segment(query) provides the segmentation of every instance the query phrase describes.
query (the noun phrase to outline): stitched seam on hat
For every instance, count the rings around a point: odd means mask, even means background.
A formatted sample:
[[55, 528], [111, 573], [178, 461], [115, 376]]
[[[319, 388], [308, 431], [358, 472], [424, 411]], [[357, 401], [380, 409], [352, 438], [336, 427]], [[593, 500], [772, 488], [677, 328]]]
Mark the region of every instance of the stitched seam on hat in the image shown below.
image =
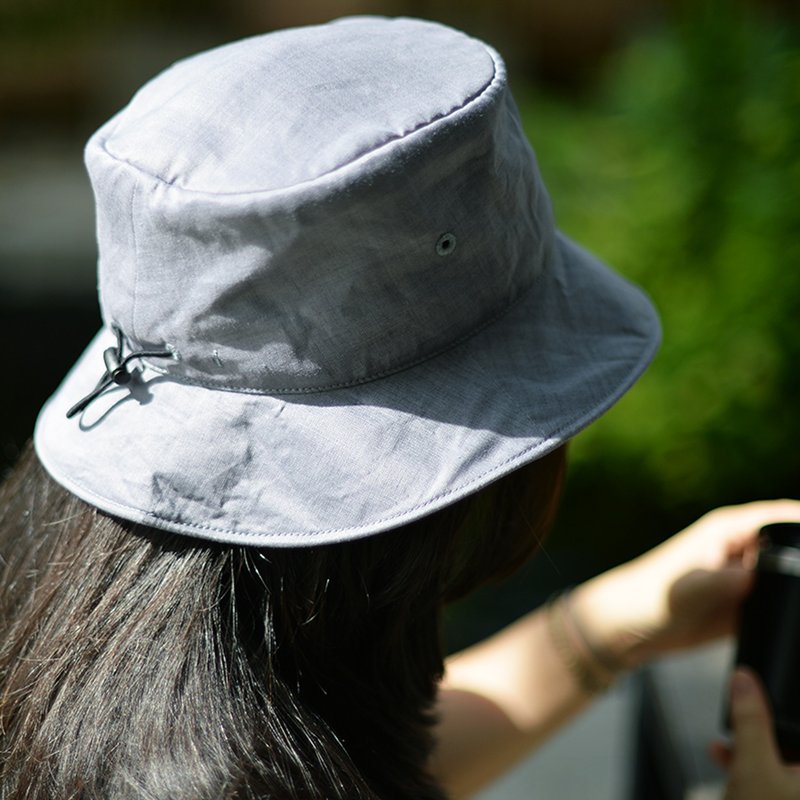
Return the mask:
[[139, 257], [138, 240], [136, 226], [135, 203], [139, 185], [139, 180], [135, 178], [133, 190], [131, 195], [130, 212], [130, 219], [133, 248], [133, 259], [134, 269], [132, 299], [131, 324], [131, 339], [138, 341], [136, 333], [136, 322], [137, 294], [139, 271]]
[[422, 503], [418, 504], [399, 514], [395, 514], [369, 523], [358, 528], [344, 527], [325, 529], [320, 531], [264, 534], [243, 533], [232, 529], [226, 529], [162, 517], [152, 512], [144, 512], [147, 517], [185, 525], [192, 528], [236, 535], [243, 535], [256, 538], [289, 537], [306, 537], [345, 532], [353, 532], [381, 525], [406, 516], [413, 512], [424, 508], [455, 493], [461, 492], [490, 475], [502, 470], [509, 463], [519, 459], [532, 450], [539, 448], [544, 449], [547, 444], [561, 442], [562, 432], [577, 425], [580, 430], [603, 413], [626, 392], [651, 360], [658, 345], [657, 336], [651, 345], [639, 359], [623, 381], [601, 406], [584, 415], [575, 417], [563, 425], [546, 440], [529, 446], [458, 487], [440, 493]]
[[466, 108], [486, 93], [494, 83], [498, 75], [498, 66], [493, 54], [489, 51], [493, 66], [493, 72], [490, 80], [480, 90], [468, 97], [459, 105], [449, 110], [441, 113], [424, 122], [420, 122], [412, 128], [400, 134], [390, 137], [378, 145], [355, 155], [341, 164], [321, 174], [314, 179], [318, 179], [337, 172], [355, 163], [361, 159], [366, 158], [388, 146], [393, 142], [407, 138], [417, 132], [453, 115]]
[[273, 388], [261, 389], [249, 387], [223, 386], [184, 378], [180, 379], [162, 367], [151, 364], [146, 359], [142, 359], [152, 371], [170, 378], [183, 385], [196, 386], [208, 389], [261, 396], [284, 395], [307, 395], [364, 385], [389, 376], [406, 371], [435, 358], [459, 346], [492, 325], [507, 314], [531, 292], [540, 280], [546, 270], [542, 269], [522, 292], [508, 304], [474, 328], [466, 332], [456, 339], [431, 353], [371, 375], [349, 381], [306, 388]]
[[306, 187], [330, 177], [361, 160], [369, 157], [395, 142], [409, 138], [410, 136], [458, 113], [476, 102], [496, 84], [501, 73], [499, 58], [491, 48], [485, 47], [493, 63], [493, 71], [491, 79], [475, 94], [465, 99], [463, 103], [426, 121], [403, 133], [385, 140], [380, 144], [321, 174], [300, 182], [282, 187], [224, 192], [188, 188], [174, 184], [174, 179], [167, 179], [146, 170], [134, 162], [116, 155], [108, 149], [106, 138], [98, 144], [108, 156], [118, 162], [124, 164], [149, 177], [178, 191], [199, 195], [227, 197], [236, 196], [269, 195]]
[[307, 538], [347, 532], [355, 533], [401, 519], [410, 515], [456, 493], [462, 493], [471, 486], [500, 471], [511, 462], [519, 460], [529, 452], [538, 448], [544, 448], [547, 444], [560, 442], [563, 431], [576, 427], [580, 430], [601, 415], [627, 391], [651, 360], [660, 340], [657, 335], [629, 372], [626, 377], [600, 406], [581, 416], [573, 417], [546, 440], [529, 446], [476, 476], [468, 482], [436, 495], [400, 513], [379, 519], [358, 527], [343, 527], [312, 531], [277, 533], [256, 533], [191, 522], [158, 514], [111, 500], [83, 487], [79, 482], [73, 480], [65, 481], [81, 488], [84, 494], [112, 504], [118, 508], [134, 514], [139, 520], [150, 519], [181, 526], [190, 529], [258, 539], [293, 538]]
[[[542, 441], [528, 447], [475, 477], [466, 483], [435, 495], [424, 502], [414, 506], [401, 513], [388, 516], [358, 527], [344, 527], [324, 529], [316, 531], [306, 531], [260, 534], [204, 524], [190, 522], [180, 518], [174, 518], [112, 500], [84, 487], [80, 482], [70, 479], [65, 481], [81, 489], [84, 494], [95, 498], [99, 501], [98, 506], [102, 508], [101, 503], [109, 502], [118, 508], [136, 515], [140, 518], [144, 517], [187, 527], [192, 529], [259, 538], [287, 537], [306, 537], [345, 532], [355, 532], [393, 521], [432, 504], [455, 493], [460, 492], [505, 467], [508, 463], [519, 459], [530, 451], [542, 446]], [[580, 418], [575, 418], [554, 433], [546, 443], [560, 441], [561, 432], [576, 422]]]

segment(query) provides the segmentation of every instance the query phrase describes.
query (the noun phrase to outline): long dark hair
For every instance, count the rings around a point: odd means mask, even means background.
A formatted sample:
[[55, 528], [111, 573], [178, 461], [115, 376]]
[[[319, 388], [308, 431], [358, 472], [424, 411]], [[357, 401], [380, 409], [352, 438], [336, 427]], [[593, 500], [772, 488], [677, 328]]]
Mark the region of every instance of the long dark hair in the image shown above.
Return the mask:
[[554, 515], [563, 474], [562, 449], [502, 479], [476, 495], [401, 529], [349, 543], [296, 549], [232, 547], [176, 536], [107, 516], [68, 493], [49, 478], [29, 447], [0, 491], [0, 799], [5, 800], [134, 800], [266, 800], [441, 800], [445, 796], [425, 770], [433, 745], [433, 705], [444, 662], [440, 634], [441, 605], [513, 570], [536, 550]]

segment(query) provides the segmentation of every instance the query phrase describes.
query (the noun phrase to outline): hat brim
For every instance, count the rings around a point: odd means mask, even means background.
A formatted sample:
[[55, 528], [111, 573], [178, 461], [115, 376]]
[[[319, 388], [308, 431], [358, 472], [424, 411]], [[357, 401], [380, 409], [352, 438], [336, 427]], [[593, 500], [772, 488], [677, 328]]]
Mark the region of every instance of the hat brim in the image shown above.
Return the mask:
[[48, 472], [69, 491], [106, 512], [161, 529], [241, 545], [298, 546], [338, 542], [388, 530], [436, 511], [560, 445], [601, 415], [632, 385], [652, 359], [661, 337], [657, 314], [646, 295], [559, 233], [555, 258], [530, 290], [501, 317], [456, 346], [416, 366], [362, 385], [316, 394], [277, 396], [216, 390], [177, 382], [143, 365], [131, 387], [114, 387], [90, 404], [78, 418], [66, 419], [66, 410], [94, 387], [102, 370], [102, 351], [115, 342], [109, 330], [101, 330], [40, 414], [35, 431], [35, 449]]

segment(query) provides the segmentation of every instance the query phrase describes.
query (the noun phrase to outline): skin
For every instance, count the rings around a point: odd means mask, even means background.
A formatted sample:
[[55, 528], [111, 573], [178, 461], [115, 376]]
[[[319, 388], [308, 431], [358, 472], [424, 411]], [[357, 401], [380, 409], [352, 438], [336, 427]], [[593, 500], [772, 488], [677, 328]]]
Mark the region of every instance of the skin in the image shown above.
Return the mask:
[[[659, 656], [708, 642], [734, 632], [739, 605], [751, 587], [759, 527], [772, 522], [800, 520], [800, 501], [783, 500], [759, 502], [717, 509], [647, 553], [576, 588], [570, 599], [571, 614], [588, 644], [624, 669], [636, 668]], [[537, 609], [486, 640], [449, 658], [439, 694], [438, 748], [430, 768], [455, 800], [469, 797], [502, 774], [590, 704], [594, 696], [580, 686], [555, 645], [545, 609]], [[727, 800], [781, 800], [800, 797], [800, 770], [781, 763], [770, 730], [771, 720], [764, 696], [753, 674], [737, 670], [735, 685], [751, 689], [732, 693], [733, 750], [715, 742], [710, 749], [713, 757], [730, 772]]]
[[731, 711], [736, 745], [732, 749], [719, 742], [713, 742], [710, 749], [713, 759], [730, 773], [725, 800], [746, 800], [757, 797], [767, 800], [790, 800], [800, 798], [800, 766], [783, 764], [775, 741], [767, 698], [757, 676], [749, 670], [737, 669], [731, 679]]

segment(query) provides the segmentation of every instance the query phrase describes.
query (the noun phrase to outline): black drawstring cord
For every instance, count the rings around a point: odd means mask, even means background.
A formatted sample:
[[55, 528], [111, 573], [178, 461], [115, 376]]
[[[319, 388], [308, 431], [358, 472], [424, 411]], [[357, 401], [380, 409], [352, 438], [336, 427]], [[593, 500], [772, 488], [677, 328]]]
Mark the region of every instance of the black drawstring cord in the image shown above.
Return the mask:
[[117, 338], [117, 345], [106, 349], [103, 354], [105, 370], [96, 387], [87, 395], [69, 409], [66, 414], [67, 418], [71, 418], [82, 411], [113, 383], [123, 385], [129, 382], [131, 378], [131, 374], [126, 367], [132, 360], [145, 357], [172, 358], [174, 353], [170, 350], [156, 351], [143, 350], [132, 352], [123, 358], [122, 354], [125, 341], [124, 335], [120, 329], [115, 326], [111, 327]]

